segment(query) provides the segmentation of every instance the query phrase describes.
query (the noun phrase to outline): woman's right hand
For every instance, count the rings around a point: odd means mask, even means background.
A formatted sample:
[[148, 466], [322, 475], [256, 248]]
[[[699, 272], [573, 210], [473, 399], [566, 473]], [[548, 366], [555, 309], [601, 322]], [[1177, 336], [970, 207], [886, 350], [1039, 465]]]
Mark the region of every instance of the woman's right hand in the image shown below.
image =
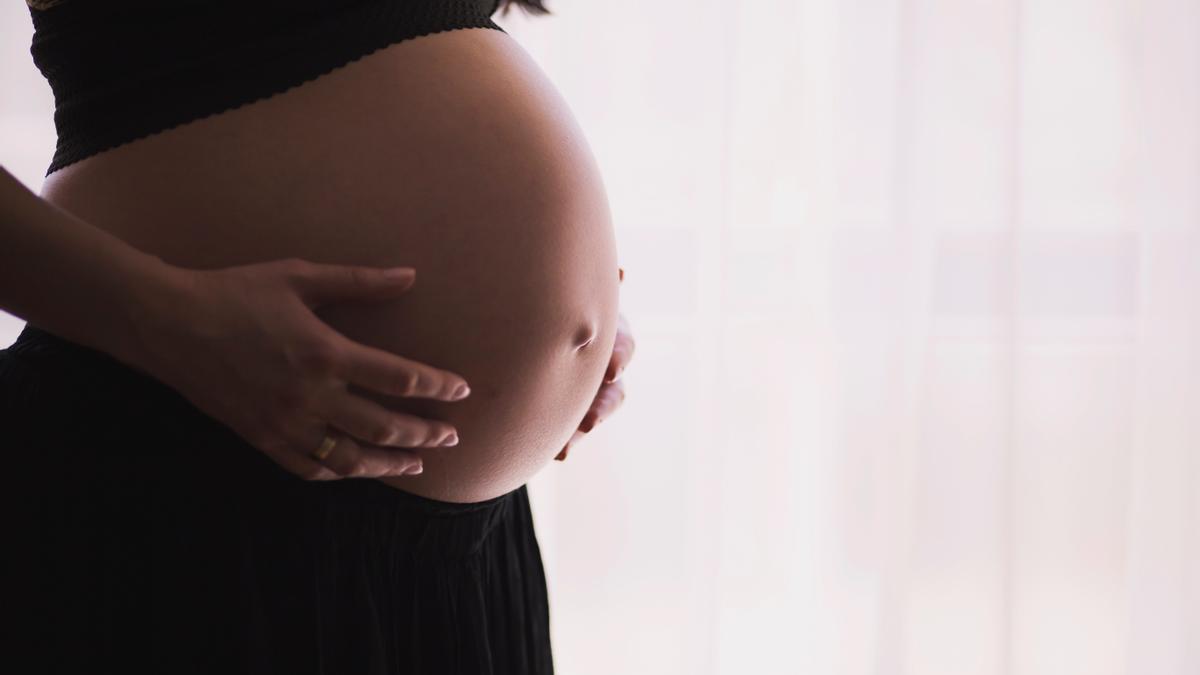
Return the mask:
[[[134, 330], [138, 333], [117, 358], [176, 389], [199, 409], [219, 421], [290, 472], [308, 480], [406, 475], [421, 472], [421, 457], [406, 448], [456, 445], [457, 432], [450, 424], [398, 412], [348, 392], [348, 383], [393, 396], [414, 396], [449, 401], [460, 400], [470, 393], [463, 377], [349, 339], [319, 319], [312, 310], [326, 303], [391, 299], [409, 290], [416, 277], [413, 268], [378, 268], [319, 264], [294, 258], [211, 270], [198, 270], [170, 267], [168, 287], [145, 294], [147, 311]], [[310, 454], [322, 443], [327, 429], [338, 442], [323, 461]]]

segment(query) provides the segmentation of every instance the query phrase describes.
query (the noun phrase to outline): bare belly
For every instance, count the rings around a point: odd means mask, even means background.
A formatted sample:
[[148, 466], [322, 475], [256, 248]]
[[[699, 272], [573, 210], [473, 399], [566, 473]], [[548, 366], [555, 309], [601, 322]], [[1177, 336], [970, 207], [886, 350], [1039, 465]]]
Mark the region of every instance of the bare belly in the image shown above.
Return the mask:
[[351, 338], [462, 374], [472, 386], [472, 396], [454, 403], [384, 397], [352, 389], [399, 410], [448, 421], [458, 427], [458, 446], [423, 450], [424, 474], [385, 480], [393, 486], [434, 499], [468, 503], [500, 495], [523, 484], [560, 450], [586, 412], [599, 385], [615, 339], [618, 296], [616, 245], [603, 185], [591, 152], [565, 103], [539, 68], [509, 35], [491, 29], [462, 29], [403, 41], [284, 93], [95, 155], [49, 176], [41, 192], [46, 199], [139, 248], [183, 267], [210, 268], [295, 256], [323, 263], [415, 266], [418, 281], [405, 297], [385, 303], [326, 306], [318, 314]]

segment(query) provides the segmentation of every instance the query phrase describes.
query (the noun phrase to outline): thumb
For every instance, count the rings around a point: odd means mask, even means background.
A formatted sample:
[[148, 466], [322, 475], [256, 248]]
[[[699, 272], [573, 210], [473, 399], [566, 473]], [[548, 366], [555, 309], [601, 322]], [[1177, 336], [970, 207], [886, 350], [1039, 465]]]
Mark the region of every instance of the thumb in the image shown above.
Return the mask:
[[311, 264], [302, 272], [294, 277], [294, 286], [304, 300], [311, 308], [332, 302], [358, 300], [381, 300], [395, 297], [408, 290], [415, 281], [415, 270], [410, 267], [377, 268], [373, 267], [321, 264]]

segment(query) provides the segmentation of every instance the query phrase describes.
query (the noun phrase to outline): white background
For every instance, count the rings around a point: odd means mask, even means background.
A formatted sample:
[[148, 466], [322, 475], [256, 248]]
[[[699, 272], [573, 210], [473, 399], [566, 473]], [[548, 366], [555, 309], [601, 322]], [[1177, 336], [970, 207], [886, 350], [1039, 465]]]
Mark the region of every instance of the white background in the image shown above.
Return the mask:
[[[1200, 3], [1195, 0], [604, 0], [549, 0], [556, 16], [496, 18], [544, 67], [574, 109], [605, 172], [625, 275], [621, 302], [638, 342], [623, 409], [531, 485], [551, 589], [556, 661], [561, 673], [932, 675], [1193, 675], [1200, 672], [1200, 227]], [[25, 6], [13, 0], [0, 5], [0, 163], [36, 189], [53, 147], [52, 98], [27, 54], [31, 28]], [[9, 344], [20, 324], [0, 317], [0, 344]]]

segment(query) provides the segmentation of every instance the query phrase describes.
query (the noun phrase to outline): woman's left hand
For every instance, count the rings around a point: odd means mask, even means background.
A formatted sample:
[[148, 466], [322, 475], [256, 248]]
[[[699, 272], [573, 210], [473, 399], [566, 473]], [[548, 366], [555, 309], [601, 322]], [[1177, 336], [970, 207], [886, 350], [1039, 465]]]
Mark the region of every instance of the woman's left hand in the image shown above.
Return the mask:
[[[591, 406], [578, 428], [555, 459], [561, 461], [565, 459], [572, 444], [594, 428], [596, 424], [607, 418], [621, 405], [625, 398], [624, 382], [619, 378], [631, 359], [636, 347], [628, 323], [623, 314], [618, 314], [618, 325], [612, 354], [603, 381]], [[620, 270], [620, 278], [623, 282], [623, 270]]]

